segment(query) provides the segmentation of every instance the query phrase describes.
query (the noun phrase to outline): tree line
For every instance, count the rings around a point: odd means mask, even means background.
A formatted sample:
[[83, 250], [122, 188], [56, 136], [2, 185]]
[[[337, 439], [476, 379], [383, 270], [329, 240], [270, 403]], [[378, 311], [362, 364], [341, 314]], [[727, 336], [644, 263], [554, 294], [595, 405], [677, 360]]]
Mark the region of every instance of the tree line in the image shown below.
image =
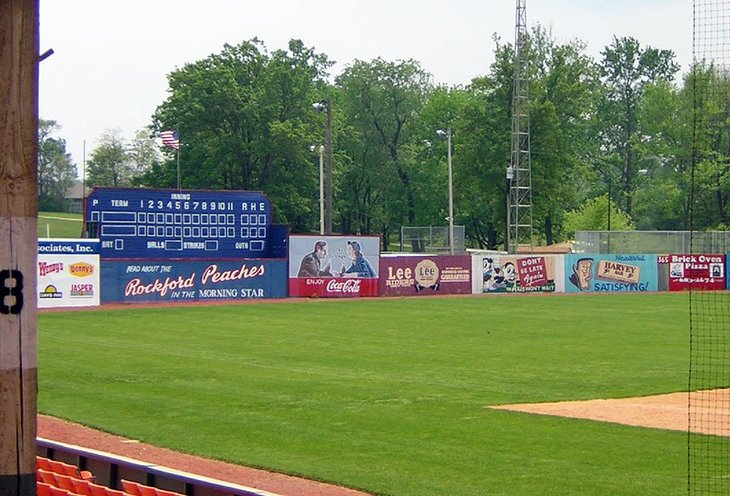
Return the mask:
[[[89, 156], [86, 185], [175, 188], [179, 163], [173, 149], [160, 148], [154, 140], [161, 130], [174, 129], [180, 134], [179, 166], [182, 188], [259, 190], [271, 197], [275, 222], [289, 225], [291, 233], [319, 232], [319, 146], [325, 143], [325, 114], [314, 110], [312, 103], [328, 100], [332, 108], [334, 205], [332, 215], [335, 232], [382, 235], [384, 247], [397, 240], [401, 226], [445, 225], [448, 217], [446, 143], [437, 136], [437, 129], [452, 129], [454, 222], [465, 227], [468, 247], [502, 248], [506, 231], [507, 168], [509, 164], [514, 56], [513, 46], [495, 37], [494, 61], [486, 75], [475, 77], [468, 86], [439, 86], [416, 60], [355, 60], [332, 79], [332, 60], [296, 39], [285, 49], [269, 52], [261, 40], [254, 38], [177, 69], [168, 75], [169, 96], [156, 109], [149, 127], [128, 144], [116, 132], [107, 132]], [[529, 32], [522, 56], [528, 68], [534, 231], [541, 245], [570, 240], [577, 230], [607, 230], [610, 217], [611, 230], [684, 230], [690, 227], [690, 205], [694, 205], [694, 229], [724, 230], [728, 222], [728, 78], [709, 63], [698, 63], [682, 76], [672, 51], [643, 46], [632, 37], [615, 37], [595, 61], [580, 40], [559, 43], [539, 24]], [[44, 185], [44, 163], [52, 163], [65, 152], [41, 127], [40, 183]], [[50, 194], [52, 187], [41, 187], [41, 195]], [[695, 186], [693, 197], [690, 186], [693, 169]]]

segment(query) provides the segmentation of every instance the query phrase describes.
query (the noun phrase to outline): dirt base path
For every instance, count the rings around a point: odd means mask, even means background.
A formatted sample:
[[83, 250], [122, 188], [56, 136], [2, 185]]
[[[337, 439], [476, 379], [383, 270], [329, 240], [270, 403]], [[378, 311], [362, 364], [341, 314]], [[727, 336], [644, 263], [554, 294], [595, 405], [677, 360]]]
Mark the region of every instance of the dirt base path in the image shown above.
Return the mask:
[[622, 399], [605, 399], [582, 401], [571, 401], [551, 403], [500, 405], [489, 408], [528, 413], [594, 420], [636, 426], [671, 430], [688, 431], [690, 424], [689, 405], [692, 404], [692, 432], [725, 436], [730, 436], [730, 390], [701, 391], [690, 394], [686, 392]]
[[131, 458], [137, 460], [219, 480], [275, 493], [284, 496], [369, 496], [367, 493], [314, 481], [193, 456], [137, 442], [45, 415], [37, 415], [38, 437]]

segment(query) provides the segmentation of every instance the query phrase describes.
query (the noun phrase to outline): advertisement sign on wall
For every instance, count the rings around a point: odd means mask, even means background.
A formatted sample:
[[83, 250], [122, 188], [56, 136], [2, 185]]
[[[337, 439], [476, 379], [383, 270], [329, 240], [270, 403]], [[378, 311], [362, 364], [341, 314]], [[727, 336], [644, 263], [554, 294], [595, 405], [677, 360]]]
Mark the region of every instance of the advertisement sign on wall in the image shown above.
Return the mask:
[[380, 296], [418, 296], [440, 294], [471, 294], [471, 260], [469, 256], [417, 256], [400, 255], [396, 256], [380, 256]]
[[640, 292], [657, 291], [657, 256], [644, 254], [622, 254], [610, 255], [588, 254], [570, 254], [565, 256], [565, 286], [567, 292], [613, 292], [636, 291]]
[[658, 256], [658, 265], [668, 265], [668, 290], [673, 291], [679, 291], [692, 289], [713, 290], [720, 290], [726, 288], [725, 269], [725, 256], [720, 254], [685, 254], [681, 255], [664, 255]]
[[95, 306], [100, 305], [100, 269], [99, 240], [79, 239], [38, 239], [38, 265], [37, 269], [38, 301], [38, 308], [76, 307]]
[[354, 297], [378, 295], [378, 272], [380, 252], [380, 238], [373, 236], [328, 236], [294, 235], [289, 237], [289, 297]]
[[475, 287], [475, 292], [496, 293], [563, 292], [562, 276], [563, 268], [562, 257], [553, 255], [506, 255], [490, 254], [475, 257], [473, 265], [474, 274], [481, 274], [481, 279]]
[[183, 302], [246, 299], [286, 298], [286, 260], [247, 259], [237, 261], [233, 260], [180, 261], [168, 260], [163, 261], [157, 260], [105, 261], [103, 265], [101, 303], [174, 302]]

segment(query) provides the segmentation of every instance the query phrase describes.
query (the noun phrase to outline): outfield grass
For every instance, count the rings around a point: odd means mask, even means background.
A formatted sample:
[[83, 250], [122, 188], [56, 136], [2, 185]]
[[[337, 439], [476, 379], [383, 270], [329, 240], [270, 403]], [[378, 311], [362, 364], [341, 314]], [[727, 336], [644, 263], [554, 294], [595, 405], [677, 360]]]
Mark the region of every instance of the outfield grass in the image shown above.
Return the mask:
[[83, 222], [81, 214], [77, 214], [54, 212], [38, 212], [38, 238], [81, 238]]
[[201, 306], [42, 313], [39, 318], [39, 411], [157, 445], [243, 464], [297, 474], [386, 495], [514, 496], [575, 495], [683, 495], [686, 491], [687, 434], [588, 421], [488, 410], [492, 404], [626, 397], [686, 390], [688, 362], [688, 307], [686, 294], [511, 296], [326, 300], [205, 307]]

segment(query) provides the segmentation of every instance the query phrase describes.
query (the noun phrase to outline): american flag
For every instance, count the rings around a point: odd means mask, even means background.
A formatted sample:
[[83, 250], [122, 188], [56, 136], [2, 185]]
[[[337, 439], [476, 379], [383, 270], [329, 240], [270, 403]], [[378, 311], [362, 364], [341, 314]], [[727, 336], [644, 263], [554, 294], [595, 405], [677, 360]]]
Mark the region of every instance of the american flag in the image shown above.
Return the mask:
[[180, 142], [179, 137], [177, 131], [172, 130], [161, 131], [160, 135], [163, 145], [174, 149], [179, 150], [180, 146]]

